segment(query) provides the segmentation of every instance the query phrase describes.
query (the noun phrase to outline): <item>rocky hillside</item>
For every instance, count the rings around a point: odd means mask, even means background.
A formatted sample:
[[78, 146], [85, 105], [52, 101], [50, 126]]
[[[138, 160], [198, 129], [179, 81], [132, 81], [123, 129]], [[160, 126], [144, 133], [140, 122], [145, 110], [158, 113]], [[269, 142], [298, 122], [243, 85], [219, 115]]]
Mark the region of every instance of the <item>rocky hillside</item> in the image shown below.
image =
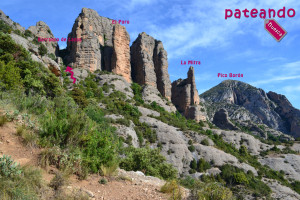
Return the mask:
[[[99, 16], [97, 12], [91, 9], [83, 8], [75, 22], [68, 38], [82, 38], [82, 42], [68, 42], [66, 50], [59, 50], [56, 42], [37, 42], [38, 37], [55, 37], [46, 23], [40, 22], [26, 30], [11, 20], [1, 11], [0, 19], [0, 84], [1, 92], [0, 107], [3, 111], [0, 120], [0, 124], [9, 121], [17, 121], [20, 128], [19, 134], [24, 144], [28, 144], [33, 148], [43, 149], [39, 156], [41, 167], [49, 165], [65, 172], [71, 173], [80, 180], [90, 174], [101, 173], [108, 176], [119, 167], [128, 171], [141, 171], [146, 174], [168, 180], [172, 179], [168, 186], [173, 188], [166, 190], [178, 199], [183, 199], [178, 190], [180, 184], [190, 190], [190, 196], [184, 199], [204, 199], [210, 197], [217, 199], [264, 199], [268, 198], [299, 199], [300, 188], [298, 143], [289, 138], [283, 142], [276, 137], [284, 132], [296, 135], [293, 131], [297, 131], [297, 116], [299, 111], [293, 108], [285, 97], [260, 90], [242, 82], [226, 81], [199, 96], [196, 87], [194, 69], [190, 66], [186, 79], [178, 79], [171, 84], [169, 77], [167, 54], [161, 42], [142, 32], [130, 47], [130, 38], [124, 26], [113, 24], [111, 19]], [[65, 71], [67, 65], [74, 67], [74, 76], [79, 80], [73, 85]], [[272, 135], [267, 137], [260, 137], [266, 132]], [[94, 189], [102, 190], [97, 184]]]
[[261, 89], [252, 86], [243, 82], [231, 80], [227, 80], [200, 95], [200, 97], [204, 98], [209, 105], [208, 106], [210, 110], [209, 115], [211, 119], [218, 109], [223, 108], [227, 109], [230, 119], [241, 121], [251, 121], [260, 124], [264, 124], [271, 128], [296, 137], [300, 137], [300, 111], [292, 106], [285, 96], [277, 94], [274, 92], [269, 92], [267, 93]]

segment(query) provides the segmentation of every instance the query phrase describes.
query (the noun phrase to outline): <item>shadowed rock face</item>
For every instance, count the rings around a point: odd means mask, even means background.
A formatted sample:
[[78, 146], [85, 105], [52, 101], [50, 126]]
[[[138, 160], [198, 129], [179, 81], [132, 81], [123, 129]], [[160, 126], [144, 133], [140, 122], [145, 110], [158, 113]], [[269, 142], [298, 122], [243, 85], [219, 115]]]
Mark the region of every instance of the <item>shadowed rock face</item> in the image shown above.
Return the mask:
[[139, 34], [138, 38], [134, 41], [130, 49], [131, 51], [131, 55], [132, 77], [133, 81], [138, 83], [142, 85], [146, 85], [147, 84], [157, 88], [162, 95], [163, 96], [171, 100], [171, 83], [169, 78], [168, 69], [167, 52], [164, 50], [162, 42], [156, 40], [152, 37], [143, 32], [143, 33]]
[[81, 68], [93, 72], [97, 70], [105, 70], [113, 72], [123, 76], [129, 82], [131, 81], [130, 74], [131, 76], [130, 61], [130, 52], [129, 45], [130, 39], [129, 35], [124, 27], [118, 24], [112, 24], [112, 20], [98, 15], [97, 11], [83, 7], [82, 11], [77, 18], [73, 26], [72, 31], [68, 36], [68, 38], [81, 38], [82, 42], [76, 42], [68, 41], [67, 46], [67, 52], [68, 56], [65, 58], [68, 64], [76, 68]]
[[300, 110], [297, 109], [293, 107], [286, 97], [283, 95], [278, 94], [270, 91], [270, 92], [267, 93], [267, 95], [271, 101], [275, 102], [276, 106], [275, 110], [282, 118], [288, 125], [288, 129], [292, 135], [296, 137], [300, 137]]
[[194, 68], [190, 66], [188, 73], [188, 78], [183, 80], [181, 79], [177, 80], [172, 83], [172, 103], [175, 105], [179, 112], [183, 113], [187, 118], [194, 119], [198, 121], [201, 120], [206, 120], [206, 118], [205, 114], [201, 112], [201, 106], [199, 105], [200, 99], [196, 88], [194, 72]]

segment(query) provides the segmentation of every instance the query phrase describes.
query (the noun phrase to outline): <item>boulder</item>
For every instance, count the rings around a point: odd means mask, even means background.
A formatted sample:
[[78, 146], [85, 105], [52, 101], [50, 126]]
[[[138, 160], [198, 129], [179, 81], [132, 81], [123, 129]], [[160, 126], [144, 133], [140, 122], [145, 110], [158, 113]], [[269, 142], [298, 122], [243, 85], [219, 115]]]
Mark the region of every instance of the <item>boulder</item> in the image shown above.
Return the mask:
[[220, 110], [216, 112], [213, 119], [213, 123], [217, 126], [222, 129], [237, 130], [239, 129], [232, 123], [230, 121], [228, 118], [228, 112], [224, 109], [220, 109]]

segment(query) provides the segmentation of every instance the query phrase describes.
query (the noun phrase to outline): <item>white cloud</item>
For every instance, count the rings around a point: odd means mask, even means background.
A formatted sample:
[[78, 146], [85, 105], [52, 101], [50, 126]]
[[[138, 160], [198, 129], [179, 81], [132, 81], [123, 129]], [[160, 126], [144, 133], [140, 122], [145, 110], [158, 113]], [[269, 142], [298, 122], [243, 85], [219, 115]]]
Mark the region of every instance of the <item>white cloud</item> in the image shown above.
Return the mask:
[[282, 81], [289, 80], [300, 79], [300, 75], [295, 75], [297, 76], [281, 76], [273, 78], [262, 80], [257, 81], [249, 83], [252, 85], [257, 86], [259, 86], [260, 85], [272, 83]]

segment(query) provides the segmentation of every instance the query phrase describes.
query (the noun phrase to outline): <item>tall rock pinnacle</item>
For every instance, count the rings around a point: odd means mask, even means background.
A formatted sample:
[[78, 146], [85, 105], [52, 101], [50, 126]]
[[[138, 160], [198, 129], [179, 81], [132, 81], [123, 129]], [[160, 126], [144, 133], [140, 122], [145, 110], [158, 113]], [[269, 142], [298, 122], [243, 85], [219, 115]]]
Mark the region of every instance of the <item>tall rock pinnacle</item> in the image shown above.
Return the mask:
[[172, 83], [172, 103], [175, 105], [179, 112], [184, 113], [182, 114], [188, 118], [193, 119], [197, 121], [202, 120], [206, 120], [206, 115], [205, 113], [200, 110], [202, 110], [200, 104], [199, 106], [200, 100], [196, 87], [194, 71], [194, 69], [191, 65], [187, 74], [188, 74], [188, 78], [183, 80], [181, 79], [177, 80]]
[[82, 38], [81, 42], [68, 41], [67, 46], [68, 55], [66, 58], [67, 63], [75, 68], [82, 68], [92, 72], [96, 70], [103, 70], [112, 71], [120, 75], [124, 76], [125, 79], [130, 82], [131, 71], [130, 66], [130, 52], [129, 45], [130, 39], [129, 35], [124, 27], [118, 24], [112, 24], [112, 20], [98, 15], [97, 11], [83, 7], [82, 11], [76, 19], [71, 32], [68, 36], [68, 38]]
[[168, 69], [167, 53], [164, 49], [162, 42], [156, 40], [152, 37], [143, 32], [139, 34], [138, 38], [134, 41], [130, 49], [131, 51], [131, 56], [132, 76], [132, 80], [142, 85], [148, 84], [158, 89], [161, 94], [166, 98], [171, 99], [171, 83], [169, 78]]

